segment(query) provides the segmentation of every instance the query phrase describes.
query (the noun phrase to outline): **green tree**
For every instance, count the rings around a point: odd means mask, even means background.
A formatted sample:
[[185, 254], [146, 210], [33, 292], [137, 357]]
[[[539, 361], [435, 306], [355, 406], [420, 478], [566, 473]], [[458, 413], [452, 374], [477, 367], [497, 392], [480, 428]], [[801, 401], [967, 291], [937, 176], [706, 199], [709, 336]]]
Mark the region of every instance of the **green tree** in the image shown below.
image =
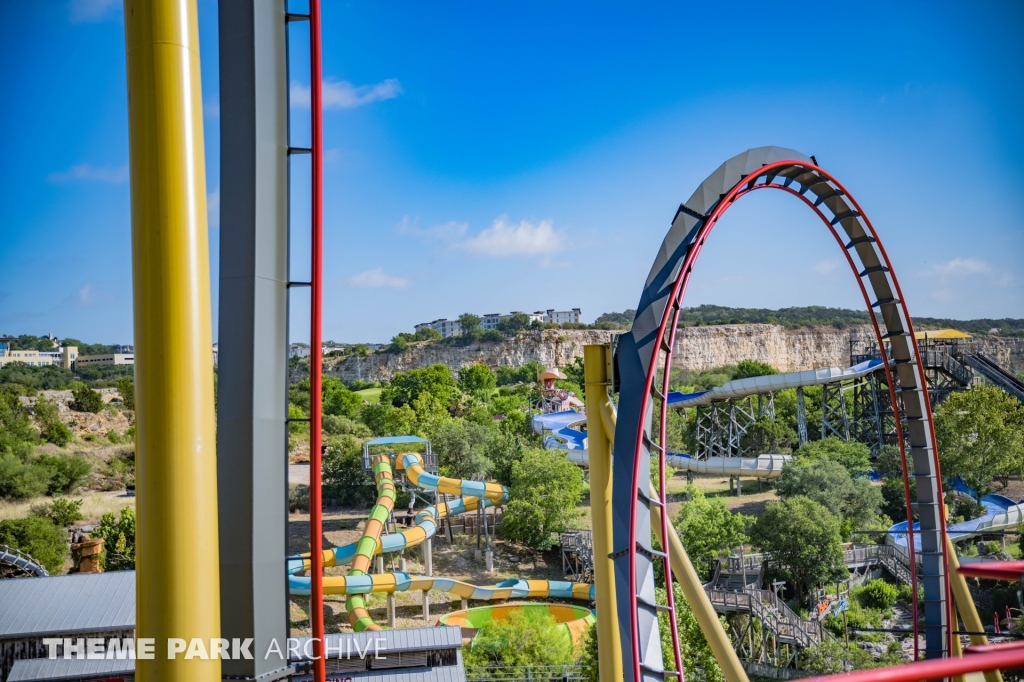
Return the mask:
[[753, 544], [761, 548], [769, 557], [774, 571], [793, 586], [801, 597], [812, 587], [846, 576], [847, 570], [843, 562], [839, 520], [822, 505], [805, 497], [792, 497], [781, 501], [768, 503], [763, 516], [751, 528], [750, 537]]
[[443, 335], [438, 330], [428, 327], [424, 327], [417, 330], [414, 335], [414, 340], [419, 341], [433, 341], [442, 339]]
[[493, 619], [483, 624], [471, 644], [464, 647], [463, 654], [466, 668], [501, 667], [503, 675], [526, 678], [525, 669], [530, 666], [559, 666], [571, 664], [574, 659], [573, 641], [566, 628], [559, 626], [549, 612], [543, 607], [512, 611], [507, 619]]
[[428, 392], [432, 394], [446, 407], [453, 403], [458, 392], [458, 386], [447, 365], [437, 363], [425, 368], [396, 373], [388, 386], [383, 389], [381, 401], [393, 404], [396, 408], [411, 403], [423, 392]]
[[67, 445], [73, 438], [70, 428], [60, 420], [57, 405], [40, 396], [33, 406], [33, 411], [40, 429], [40, 434], [43, 440], [61, 447]]
[[486, 477], [492, 467], [491, 461], [486, 457], [485, 452], [492, 434], [487, 428], [475, 423], [460, 421], [452, 421], [442, 425], [432, 437], [432, 449], [438, 456], [440, 466], [448, 476], [461, 479], [471, 479], [475, 477]]
[[73, 401], [71, 404], [71, 409], [82, 412], [97, 413], [101, 411], [104, 405], [102, 397], [98, 392], [91, 389], [83, 383], [77, 382], [72, 386]]
[[512, 486], [512, 471], [515, 464], [521, 460], [525, 451], [523, 440], [517, 434], [509, 432], [505, 429], [499, 429], [498, 433], [491, 436], [486, 446], [485, 454], [492, 464], [491, 475], [493, 479], [505, 486]]
[[[880, 513], [895, 522], [906, 521], [907, 515], [906, 498], [904, 484], [902, 477], [885, 479], [880, 489], [883, 500]], [[916, 500], [916, 478], [909, 478], [911, 500]]]
[[134, 570], [135, 566], [136, 532], [136, 520], [135, 513], [130, 507], [126, 507], [121, 510], [119, 517], [115, 518], [113, 512], [107, 512], [102, 516], [100, 525], [92, 535], [93, 538], [101, 538], [105, 541], [101, 561], [104, 570], [112, 571], [119, 570]]
[[388, 348], [389, 351], [395, 353], [403, 353], [408, 347], [408, 342], [406, 336], [403, 334], [398, 334], [392, 338]]
[[499, 320], [497, 327], [502, 333], [513, 335], [519, 332], [530, 328], [531, 320], [529, 316], [520, 312], [503, 318]]
[[74, 375], [71, 371], [55, 365], [33, 366], [22, 363], [11, 363], [0, 367], [0, 384], [19, 384], [36, 390], [59, 390], [66, 389], [72, 384]]
[[0, 543], [19, 550], [27, 554], [43, 565], [50, 574], [58, 574], [62, 569], [68, 550], [66, 531], [47, 518], [36, 516], [30, 516], [28, 518], [0, 520]]
[[875, 469], [883, 479], [898, 479], [902, 481], [903, 472], [902, 465], [902, 460], [899, 447], [895, 445], [888, 444], [882, 446], [876, 459], [875, 464]]
[[583, 494], [583, 483], [581, 470], [557, 451], [531, 449], [524, 452], [521, 460], [513, 464], [510, 498], [501, 528], [502, 534], [509, 539], [539, 550], [546, 550], [555, 542], [554, 535], [568, 530], [581, 514], [576, 508]]
[[362, 446], [353, 436], [343, 436], [339, 438], [331, 438], [328, 442], [322, 461], [323, 497], [335, 500], [337, 504], [344, 506], [362, 506], [374, 501], [374, 490], [371, 477], [362, 469]]
[[1024, 466], [1024, 405], [998, 387], [990, 386], [976, 386], [967, 391], [953, 393], [935, 410], [935, 427], [938, 440], [941, 470], [944, 476], [951, 478], [959, 476], [976, 491], [977, 499], [990, 492], [992, 479], [1001, 479], [1005, 487], [1008, 476], [1021, 471]]
[[423, 392], [412, 401], [411, 409], [415, 414], [415, 425], [414, 429], [417, 435], [432, 439], [439, 429], [444, 425], [454, 421], [448, 410], [432, 393]]
[[338, 415], [352, 418], [357, 415], [362, 406], [362, 399], [355, 393], [349, 390], [339, 378], [323, 376], [321, 388], [322, 396], [322, 410], [324, 415]]
[[710, 576], [710, 565], [712, 560], [733, 548], [743, 544], [747, 541], [746, 530], [756, 519], [739, 513], [734, 514], [728, 510], [724, 501], [719, 498], [707, 498], [702, 488], [695, 484], [689, 484], [686, 489], [688, 500], [682, 503], [674, 522], [682, 543], [699, 575], [705, 582]]
[[49, 503], [34, 505], [30, 508], [31, 515], [47, 518], [59, 527], [66, 528], [85, 518], [80, 511], [84, 500], [76, 500], [65, 498], [56, 498]]
[[497, 371], [497, 386], [508, 386], [523, 383], [535, 383], [539, 374], [543, 372], [545, 368], [543, 364], [535, 360], [531, 360], [518, 367], [499, 367]]
[[471, 394], [488, 394], [496, 388], [496, 374], [485, 364], [480, 363], [460, 368], [458, 375], [458, 384], [463, 392]]
[[463, 313], [457, 320], [460, 326], [461, 335], [467, 337], [472, 337], [481, 325], [482, 320], [479, 316], [468, 313]]
[[824, 439], [805, 443], [799, 447], [795, 454], [798, 461], [810, 462], [822, 460], [831, 460], [843, 465], [852, 476], [859, 476], [867, 473], [870, 468], [870, 451], [867, 446], [862, 443], [854, 441], [847, 442], [833, 436]]
[[579, 662], [581, 670], [581, 675], [586, 682], [600, 682], [599, 669], [598, 641], [596, 621], [588, 628], [586, 636], [583, 642], [582, 651]]
[[31, 423], [28, 413], [17, 396], [13, 394], [0, 394], [0, 452], [12, 452], [23, 449], [22, 444], [36, 441], [36, 435]]
[[744, 360], [739, 362], [733, 375], [733, 379], [740, 379], [778, 374], [778, 371], [769, 364], [753, 360]]
[[26, 499], [40, 495], [46, 492], [53, 474], [50, 469], [23, 461], [18, 455], [9, 451], [0, 453], [0, 499]]
[[[673, 583], [681, 659], [683, 663], [685, 679], [695, 682], [724, 682], [725, 678], [702, 630], [678, 583]], [[669, 614], [665, 612], [659, 612], [659, 632], [661, 639], [664, 669], [675, 670], [675, 663], [672, 647]], [[656, 591], [656, 603], [667, 604], [666, 589], [659, 587]], [[719, 616], [719, 621], [728, 629], [723, 617]]]
[[765, 415], [758, 418], [747, 430], [741, 438], [741, 447], [750, 449], [751, 454], [762, 454], [766, 453], [779, 454], [790, 454], [797, 441], [797, 433], [782, 421], [773, 419]]
[[810, 462], [800, 459], [787, 465], [776, 482], [777, 493], [784, 498], [803, 496], [817, 502], [844, 521], [844, 536], [855, 527], [870, 525], [876, 518], [883, 504], [882, 492], [865, 478], [853, 479], [845, 468], [836, 461], [825, 459]]
[[51, 495], [71, 493], [74, 489], [84, 484], [92, 469], [91, 462], [81, 457], [73, 455], [43, 455], [38, 458], [38, 465], [52, 471], [48, 486], [48, 491]]
[[134, 379], [131, 377], [125, 377], [117, 381], [116, 385], [122, 399], [122, 403], [126, 409], [135, 411], [135, 392]]

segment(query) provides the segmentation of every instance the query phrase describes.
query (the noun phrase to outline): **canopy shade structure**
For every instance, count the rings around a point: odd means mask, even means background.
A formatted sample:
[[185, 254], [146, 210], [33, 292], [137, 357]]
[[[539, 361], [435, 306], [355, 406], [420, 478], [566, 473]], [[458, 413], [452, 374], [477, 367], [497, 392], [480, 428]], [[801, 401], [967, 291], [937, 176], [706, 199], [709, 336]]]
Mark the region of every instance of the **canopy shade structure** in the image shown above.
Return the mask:
[[962, 339], [971, 338], [971, 334], [953, 329], [941, 329], [939, 330], [931, 330], [915, 331], [915, 340], [919, 341], [927, 339], [934, 339], [938, 340], [945, 339]]
[[427, 439], [415, 436], [390, 436], [388, 437], [381, 437], [365, 442], [366, 447], [367, 446], [405, 444], [414, 443], [429, 443]]

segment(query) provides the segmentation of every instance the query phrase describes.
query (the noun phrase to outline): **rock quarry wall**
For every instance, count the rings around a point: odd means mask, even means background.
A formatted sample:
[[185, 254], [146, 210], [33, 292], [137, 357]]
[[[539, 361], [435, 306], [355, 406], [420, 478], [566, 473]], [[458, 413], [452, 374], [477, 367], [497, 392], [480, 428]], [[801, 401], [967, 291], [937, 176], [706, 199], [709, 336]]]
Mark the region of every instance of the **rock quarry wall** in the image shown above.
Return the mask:
[[[676, 341], [675, 366], [687, 370], [704, 370], [750, 359], [768, 363], [782, 372], [837, 366], [845, 367], [849, 363], [851, 343], [874, 338], [870, 325], [843, 328], [815, 327], [792, 329], [767, 324], [694, 326], [679, 330]], [[546, 330], [521, 333], [512, 339], [459, 346], [440, 343], [413, 344], [403, 353], [377, 353], [362, 357], [347, 357], [339, 360], [325, 359], [325, 371], [347, 382], [357, 379], [376, 381], [389, 380], [395, 373], [442, 363], [454, 369], [483, 362], [492, 368], [520, 366], [533, 359], [547, 366], [562, 366], [583, 355], [583, 347], [589, 344], [608, 343], [617, 332], [597, 330]], [[976, 349], [1011, 371], [1024, 371], [1024, 338], [975, 337]]]

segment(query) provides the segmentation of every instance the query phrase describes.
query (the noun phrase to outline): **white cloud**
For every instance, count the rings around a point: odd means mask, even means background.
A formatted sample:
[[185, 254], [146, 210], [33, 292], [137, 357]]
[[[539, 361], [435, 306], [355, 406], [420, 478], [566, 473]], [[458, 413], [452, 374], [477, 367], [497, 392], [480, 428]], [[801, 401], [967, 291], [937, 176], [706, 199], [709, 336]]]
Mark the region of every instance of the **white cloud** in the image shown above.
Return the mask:
[[549, 256], [565, 248], [566, 240], [563, 232], [554, 230], [552, 220], [544, 220], [534, 223], [524, 220], [517, 224], [508, 222], [507, 216], [498, 216], [491, 226], [477, 235], [455, 245], [471, 254], [489, 256], [536, 255]]
[[46, 179], [52, 183], [61, 183], [77, 181], [96, 181], [112, 183], [121, 183], [127, 180], [129, 168], [125, 165], [117, 168], [97, 167], [87, 163], [74, 165], [66, 171], [50, 173]]
[[946, 262], [933, 265], [930, 274], [939, 276], [946, 281], [975, 276], [984, 276], [990, 285], [1001, 287], [1009, 286], [1014, 280], [1014, 275], [1010, 271], [1001, 269], [985, 261], [975, 258], [957, 258]]
[[219, 187], [212, 192], [208, 193], [207, 198], [208, 229], [219, 229], [220, 205], [220, 193]]
[[953, 276], [957, 276], [977, 274], [988, 274], [993, 272], [994, 268], [988, 262], [973, 258], [957, 258], [947, 262], [935, 265], [933, 267], [934, 272], [942, 275]]
[[361, 288], [386, 288], [399, 289], [406, 288], [411, 283], [408, 279], [392, 275], [386, 274], [381, 266], [355, 275], [348, 279], [348, 285]]
[[70, 22], [77, 23], [96, 22], [113, 17], [122, 6], [122, 0], [70, 0]]
[[[398, 97], [403, 91], [400, 82], [396, 79], [387, 79], [379, 83], [371, 85], [356, 86], [349, 82], [325, 79], [322, 86], [323, 109], [351, 109], [378, 101], [386, 100]], [[310, 87], [293, 82], [290, 91], [291, 101], [294, 105], [309, 109], [311, 100]]]
[[812, 267], [813, 271], [818, 274], [825, 275], [831, 274], [833, 272], [841, 265], [841, 260], [837, 258], [833, 259], [825, 260], [819, 262]]
[[453, 241], [464, 236], [468, 229], [468, 223], [463, 222], [451, 221], [425, 228], [418, 227], [418, 218], [410, 220], [409, 216], [404, 216], [400, 222], [395, 227], [401, 233], [426, 238], [431, 238], [446, 241]]

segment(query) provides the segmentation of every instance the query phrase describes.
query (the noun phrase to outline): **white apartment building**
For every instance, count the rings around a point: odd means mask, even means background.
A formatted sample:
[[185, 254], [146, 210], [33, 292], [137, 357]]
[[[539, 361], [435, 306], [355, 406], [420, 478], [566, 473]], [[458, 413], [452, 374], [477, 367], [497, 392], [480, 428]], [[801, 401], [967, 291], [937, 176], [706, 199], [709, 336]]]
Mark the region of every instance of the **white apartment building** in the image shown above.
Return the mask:
[[[497, 329], [500, 321], [518, 314], [526, 314], [531, 322], [535, 321], [545, 324], [580, 323], [581, 311], [578, 307], [568, 311], [558, 311], [551, 309], [544, 311], [536, 311], [532, 313], [524, 313], [520, 311], [513, 311], [508, 314], [492, 313], [481, 315], [481, 329]], [[445, 337], [455, 336], [461, 334], [461, 328], [457, 320], [450, 320], [443, 318], [430, 322], [417, 324], [414, 328], [417, 332], [423, 328], [435, 329]]]
[[57, 350], [53, 351], [19, 350], [12, 350], [10, 346], [15, 339], [7, 336], [0, 336], [0, 367], [14, 363], [21, 363], [31, 366], [41, 366], [56, 365], [68, 369], [72, 367], [78, 355], [78, 347], [61, 347]]

